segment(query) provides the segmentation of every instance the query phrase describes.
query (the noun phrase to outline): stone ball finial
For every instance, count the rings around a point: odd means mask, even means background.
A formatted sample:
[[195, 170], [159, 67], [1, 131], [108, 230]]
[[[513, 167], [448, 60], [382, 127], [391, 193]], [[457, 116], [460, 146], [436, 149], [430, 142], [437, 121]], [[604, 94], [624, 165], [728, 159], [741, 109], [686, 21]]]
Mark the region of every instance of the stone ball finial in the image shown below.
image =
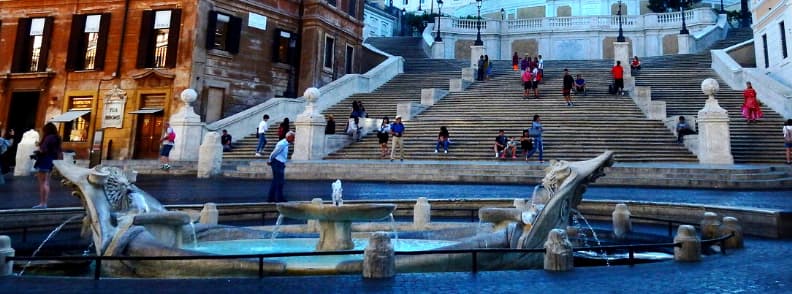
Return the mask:
[[708, 96], [713, 96], [718, 93], [719, 89], [719, 84], [716, 79], [710, 78], [708, 78], [701, 82], [701, 88], [704, 94]]
[[198, 95], [196, 91], [188, 88], [188, 89], [183, 90], [180, 95], [180, 99], [185, 103], [189, 105], [190, 104], [196, 101]]
[[309, 87], [311, 88], [306, 89], [303, 95], [303, 96], [306, 100], [308, 103], [312, 103], [316, 102], [319, 98], [321, 94], [320, 90], [319, 89], [314, 87]]

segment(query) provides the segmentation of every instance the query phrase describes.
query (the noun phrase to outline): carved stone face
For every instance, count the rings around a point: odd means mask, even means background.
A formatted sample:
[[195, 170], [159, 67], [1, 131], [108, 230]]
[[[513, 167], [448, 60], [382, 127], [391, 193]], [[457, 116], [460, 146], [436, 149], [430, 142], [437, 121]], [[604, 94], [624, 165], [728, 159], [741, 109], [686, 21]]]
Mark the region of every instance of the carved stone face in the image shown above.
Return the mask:
[[546, 174], [542, 181], [544, 188], [549, 191], [554, 193], [559, 188], [566, 178], [570, 177], [571, 171], [568, 162], [564, 161], [556, 161], [552, 160], [550, 164], [545, 170]]

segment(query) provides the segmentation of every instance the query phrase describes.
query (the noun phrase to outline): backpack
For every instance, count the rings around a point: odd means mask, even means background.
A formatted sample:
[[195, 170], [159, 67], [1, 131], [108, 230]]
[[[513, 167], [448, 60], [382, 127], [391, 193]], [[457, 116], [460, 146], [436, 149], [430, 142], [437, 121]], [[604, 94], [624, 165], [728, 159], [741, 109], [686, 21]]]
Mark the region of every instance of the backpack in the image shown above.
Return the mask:
[[530, 82], [532, 79], [531, 72], [529, 70], [525, 70], [522, 76], [522, 81], [525, 82]]

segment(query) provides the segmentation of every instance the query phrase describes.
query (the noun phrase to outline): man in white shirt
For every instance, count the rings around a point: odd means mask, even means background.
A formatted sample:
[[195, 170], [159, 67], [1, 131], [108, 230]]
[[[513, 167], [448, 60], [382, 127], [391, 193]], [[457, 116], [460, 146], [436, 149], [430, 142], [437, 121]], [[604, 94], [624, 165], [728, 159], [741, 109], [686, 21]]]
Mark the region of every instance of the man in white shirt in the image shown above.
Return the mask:
[[[543, 72], [544, 66], [543, 59], [542, 55], [538, 55], [538, 64], [537, 62], [538, 73], [544, 78]], [[543, 79], [542, 80], [543, 82]]]
[[295, 138], [295, 134], [294, 131], [289, 131], [286, 135], [286, 137], [278, 142], [268, 159], [267, 164], [271, 166], [273, 176], [268, 195], [268, 202], [284, 202], [286, 201], [283, 195], [283, 189], [285, 185], [285, 165], [288, 160], [289, 144], [293, 142]]
[[265, 114], [262, 119], [257, 128], [258, 145], [257, 146], [255, 155], [259, 157], [262, 156], [261, 152], [263, 151], [265, 146], [267, 142], [265, 134], [268, 130], [268, 126], [267, 122], [269, 119], [269, 115]]

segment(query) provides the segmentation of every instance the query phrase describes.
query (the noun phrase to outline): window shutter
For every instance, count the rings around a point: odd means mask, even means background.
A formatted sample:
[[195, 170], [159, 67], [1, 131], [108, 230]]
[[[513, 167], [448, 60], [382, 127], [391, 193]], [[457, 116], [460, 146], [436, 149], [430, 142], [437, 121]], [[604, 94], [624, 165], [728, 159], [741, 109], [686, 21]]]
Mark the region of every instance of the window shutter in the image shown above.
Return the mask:
[[214, 11], [210, 11], [209, 16], [206, 33], [206, 48], [207, 50], [212, 49], [214, 48], [215, 34], [217, 18], [218, 13]]
[[150, 66], [153, 62], [149, 62], [153, 59], [153, 47], [154, 43], [152, 34], [155, 11], [147, 10], [149, 11], [143, 11], [141, 18], [141, 25], [139, 33], [139, 38], [136, 68], [145, 68]]
[[176, 66], [177, 60], [177, 52], [178, 47], [181, 21], [180, 18], [182, 10], [178, 9], [171, 10], [171, 21], [169, 29], [167, 55], [166, 59], [165, 66], [171, 68]]
[[69, 38], [66, 66], [66, 71], [74, 71], [83, 68], [84, 48], [83, 40], [84, 36], [83, 29], [85, 25], [87, 15], [75, 14], [72, 18], [72, 23]]
[[47, 67], [47, 62], [52, 38], [52, 34], [54, 19], [54, 17], [45, 17], [45, 23], [43, 31], [42, 40], [41, 50], [39, 62], [37, 70], [38, 72], [42, 72], [46, 71]]
[[231, 16], [230, 19], [227, 37], [226, 40], [227, 44], [226, 45], [227, 51], [232, 54], [236, 54], [239, 53], [240, 45], [241, 34], [242, 24], [242, 18]]
[[97, 41], [97, 47], [94, 66], [96, 70], [100, 70], [104, 69], [104, 65], [106, 57], [107, 44], [109, 35], [109, 29], [111, 17], [111, 13], [102, 13], [101, 16], [100, 26], [99, 31], [99, 35]]
[[20, 18], [18, 24], [13, 57], [12, 72], [27, 72], [31, 59], [32, 58], [25, 53], [30, 51], [28, 44], [29, 34], [31, 23], [31, 18]]

